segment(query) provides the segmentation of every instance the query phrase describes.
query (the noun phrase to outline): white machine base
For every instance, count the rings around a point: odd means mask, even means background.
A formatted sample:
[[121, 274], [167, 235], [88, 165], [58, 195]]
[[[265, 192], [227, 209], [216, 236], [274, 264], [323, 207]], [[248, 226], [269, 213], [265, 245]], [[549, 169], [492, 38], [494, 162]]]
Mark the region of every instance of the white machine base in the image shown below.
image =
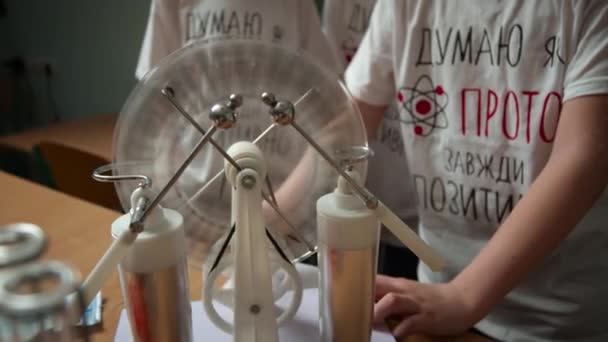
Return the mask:
[[[318, 306], [319, 298], [318, 289], [304, 289], [301, 305], [294, 319], [283, 326], [279, 328], [279, 340], [282, 342], [302, 342], [319, 341], [319, 321]], [[225, 333], [213, 325], [206, 315], [201, 302], [192, 302], [192, 322], [193, 342], [202, 341], [232, 342], [233, 337]], [[130, 329], [126, 311], [122, 310], [116, 334], [114, 340], [116, 342], [132, 341]], [[371, 342], [394, 342], [395, 338], [390, 333], [385, 326], [380, 326], [373, 329]], [[230, 309], [222, 307], [220, 303], [216, 303], [219, 314], [229, 318], [232, 313]], [[279, 306], [284, 307], [285, 303], [278, 301]]]

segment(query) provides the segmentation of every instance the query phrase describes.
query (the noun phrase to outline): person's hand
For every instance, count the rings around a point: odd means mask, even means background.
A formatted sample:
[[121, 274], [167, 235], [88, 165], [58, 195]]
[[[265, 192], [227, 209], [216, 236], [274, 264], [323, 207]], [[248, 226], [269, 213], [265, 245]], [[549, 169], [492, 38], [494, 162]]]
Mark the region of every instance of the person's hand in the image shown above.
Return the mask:
[[441, 284], [426, 284], [402, 278], [396, 278], [379, 275], [376, 278], [376, 303], [374, 309], [374, 322], [377, 323], [389, 320], [398, 322], [392, 329], [393, 335], [400, 338], [416, 333], [426, 333], [436, 335], [446, 335], [462, 333], [471, 327], [478, 320], [471, 305], [468, 305], [462, 291], [451, 283]]

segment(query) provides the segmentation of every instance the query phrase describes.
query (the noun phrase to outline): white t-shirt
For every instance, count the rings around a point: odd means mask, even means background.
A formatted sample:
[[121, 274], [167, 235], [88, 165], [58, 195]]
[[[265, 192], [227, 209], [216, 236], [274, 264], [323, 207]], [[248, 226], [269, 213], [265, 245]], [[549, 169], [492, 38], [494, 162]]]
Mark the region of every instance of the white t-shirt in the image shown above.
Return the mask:
[[[366, 186], [399, 216], [415, 229], [417, 221], [416, 195], [407, 164], [401, 131], [397, 103], [393, 101], [393, 104], [385, 114], [385, 118], [377, 133], [377, 139], [369, 144], [375, 155], [369, 162]], [[335, 53], [345, 69], [354, 56], [359, 45], [368, 27], [370, 17], [376, 0], [325, 0], [323, 15], [323, 29]], [[403, 246], [390, 232], [383, 230], [383, 240], [393, 245]]]
[[[249, 39], [266, 43], [276, 44], [291, 50], [304, 52], [316, 62], [337, 73], [342, 71], [329, 46], [327, 39], [321, 30], [320, 20], [314, 2], [310, 0], [154, 0], [151, 4], [149, 17], [136, 71], [136, 77], [140, 79], [166, 56], [182, 47], [195, 42], [210, 42], [221, 39]], [[223, 168], [224, 158], [210, 146], [205, 146], [199, 156], [195, 158], [179, 181], [189, 185], [198, 180], [202, 182], [210, 179]], [[250, 116], [239, 117], [239, 125], [215, 139], [221, 143], [223, 138], [236, 135], [243, 139], [252, 140], [267, 127], [267, 122], [253, 120]], [[201, 133], [191, 125], [186, 124], [180, 143], [189, 151], [200, 139]], [[274, 176], [288, 172], [275, 163], [271, 168]], [[260, 112], [266, 112], [268, 107], [259, 101], [258, 105]], [[289, 148], [284, 143], [274, 151]], [[290, 154], [296, 155], [295, 150], [285, 153], [287, 159]], [[161, 168], [165, 167], [165, 161], [161, 161]], [[274, 137], [283, 135], [282, 131]], [[271, 143], [279, 143], [280, 139]]]
[[174, 51], [196, 40], [201, 40], [233, 38], [258, 40], [269, 43], [276, 43], [295, 50], [302, 50], [307, 52], [320, 63], [333, 70], [339, 70], [337, 62], [320, 27], [320, 20], [313, 1], [308, 0], [154, 0], [151, 4], [147, 27], [136, 71], [136, 77], [140, 79], [163, 58]]
[[[279, 45], [290, 50], [303, 52], [312, 59], [337, 75], [342, 71], [321, 28], [320, 20], [313, 0], [154, 0], [151, 5], [148, 23], [136, 71], [136, 77], [142, 79], [146, 73], [172, 52], [195, 41], [200, 44], [217, 40], [244, 39]], [[231, 191], [223, 177], [199, 196], [192, 196], [193, 184], [206, 184], [224, 165], [224, 158], [208, 143], [179, 178], [173, 188], [181, 195], [177, 200], [181, 201], [188, 196], [191, 202], [182, 209], [187, 213], [191, 209], [197, 212], [198, 221], [209, 221], [223, 225], [227, 222], [226, 213], [230, 206], [230, 196], [223, 196]], [[278, 128], [261, 142], [265, 156], [269, 162], [268, 169], [270, 179], [276, 190], [301, 155], [305, 145], [302, 138], [294, 137], [293, 130]], [[258, 120], [260, 115], [267, 117], [268, 107], [260, 101], [254, 102], [246, 98], [241, 113], [256, 113], [251, 115], [241, 115], [235, 128], [214, 135], [215, 141], [226, 148], [236, 139], [253, 140], [269, 125], [268, 120]], [[314, 205], [301, 205], [291, 209], [282, 208], [294, 224], [303, 230], [305, 235], [314, 234], [314, 222], [307, 214]], [[201, 138], [201, 133], [184, 121], [184, 129], [178, 143], [177, 151], [190, 151]], [[169, 160], [156, 160], [157, 174], [166, 173], [169, 165], [177, 165], [187, 156], [174, 154], [166, 156]], [[294, 72], [289, 74], [286, 67], [269, 76], [274, 80], [285, 73], [285, 82], [290, 81], [289, 77], [301, 77], [306, 67], [293, 64]], [[308, 184], [306, 191], [293, 195], [302, 199], [306, 196], [316, 196], [323, 178], [315, 176], [316, 184]], [[194, 224], [186, 226], [187, 235], [202, 240], [208, 239], [207, 229], [200, 230], [206, 235], [201, 238]], [[216, 78], [218, 86], [212, 84], [208, 87], [217, 92], [227, 85]], [[309, 103], [304, 105], [301, 113], [305, 113], [315, 106]], [[183, 107], [194, 115], [204, 115], [188, 109], [188, 103], [182, 103]], [[270, 69], [271, 59], [259, 64]], [[229, 75], [231, 83], [239, 79], [239, 75]], [[293, 95], [293, 89], [283, 89], [282, 93]], [[319, 80], [318, 75], [310, 75], [311, 82]], [[327, 167], [320, 167], [317, 172], [325, 172]], [[298, 86], [307, 82], [297, 79]], [[285, 99], [296, 101], [297, 97]], [[191, 77], [200, 77], [196, 72]], [[338, 113], [336, 108], [332, 108], [333, 113]], [[280, 85], [290, 88], [287, 83]], [[320, 115], [325, 112], [315, 111]]]
[[[345, 76], [347, 84], [354, 96], [370, 104], [385, 105], [398, 98], [406, 152], [419, 200], [421, 237], [447, 258], [447, 267], [443, 272], [433, 273], [422, 264], [419, 269], [420, 280], [428, 282], [448, 282], [475, 257], [527, 190], [547, 162], [554, 140], [561, 107], [564, 102], [579, 96], [608, 93], [608, 7], [605, 0], [591, 1], [516, 1], [474, 0], [466, 1], [429, 0], [391, 1], [380, 0], [373, 12], [370, 27]], [[608, 314], [608, 258], [603, 257], [608, 246], [608, 214], [606, 200], [602, 198], [545, 262], [513, 290], [476, 327], [496, 339], [512, 341], [608, 341], [608, 326], [604, 321]]]

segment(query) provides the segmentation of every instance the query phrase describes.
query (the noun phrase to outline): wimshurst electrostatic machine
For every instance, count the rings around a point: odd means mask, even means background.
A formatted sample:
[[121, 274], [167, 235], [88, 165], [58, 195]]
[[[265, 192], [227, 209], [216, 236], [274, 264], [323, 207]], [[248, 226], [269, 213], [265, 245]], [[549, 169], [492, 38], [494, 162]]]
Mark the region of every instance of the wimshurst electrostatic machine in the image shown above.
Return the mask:
[[[302, 300], [303, 289], [312, 286], [319, 289], [319, 335], [322, 341], [370, 341], [380, 222], [433, 269], [440, 269], [444, 261], [363, 185], [370, 153], [360, 113], [338, 76], [302, 55], [276, 46], [251, 41], [227, 40], [192, 44], [173, 53], [139, 83], [123, 106], [114, 136], [114, 163], [94, 170], [93, 178], [114, 183], [126, 213], [110, 227], [114, 242], [79, 289], [84, 304], [90, 301], [117, 266], [134, 341], [192, 341], [192, 315], [188, 290], [187, 262], [203, 268], [203, 303], [205, 316], [219, 329], [232, 335], [234, 341], [279, 341], [279, 328], [294, 318]], [[318, 252], [319, 273], [313, 285], [305, 283], [294, 264]], [[231, 308], [231, 317], [219, 314], [218, 306]], [[279, 308], [277, 301], [287, 302]]]

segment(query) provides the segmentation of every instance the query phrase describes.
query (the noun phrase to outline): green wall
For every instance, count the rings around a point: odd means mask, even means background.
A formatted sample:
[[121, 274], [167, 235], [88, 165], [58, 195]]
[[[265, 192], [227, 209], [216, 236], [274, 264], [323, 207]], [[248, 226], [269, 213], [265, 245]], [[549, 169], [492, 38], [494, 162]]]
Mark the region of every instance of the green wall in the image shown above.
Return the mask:
[[8, 26], [6, 22], [7, 21], [0, 18], [0, 61], [5, 59], [5, 58], [9, 57], [12, 49], [9, 45], [8, 34]]
[[[80, 0], [5, 0], [8, 15], [0, 20], [0, 60], [19, 54], [37, 65], [50, 62], [55, 73], [52, 82], [52, 91], [61, 119], [68, 119], [101, 113], [118, 112], [135, 83], [134, 72], [148, 14], [150, 0], [105, 0], [101, 1]], [[30, 71], [39, 110], [37, 122], [43, 124], [48, 118], [49, 110], [42, 70], [39, 66]], [[317, 6], [322, 7], [323, 0], [315, 0]]]
[[[149, 0], [109, 0], [99, 1], [81, 0], [6, 0], [7, 16], [0, 19], [0, 49], [0, 57], [20, 54], [36, 64], [50, 62], [55, 73], [52, 82], [54, 96], [61, 119], [67, 119], [108, 112], [118, 112], [135, 83], [134, 71], [149, 10]], [[42, 68], [30, 70], [33, 79], [42, 77]], [[36, 93], [45, 89], [36, 87]]]

